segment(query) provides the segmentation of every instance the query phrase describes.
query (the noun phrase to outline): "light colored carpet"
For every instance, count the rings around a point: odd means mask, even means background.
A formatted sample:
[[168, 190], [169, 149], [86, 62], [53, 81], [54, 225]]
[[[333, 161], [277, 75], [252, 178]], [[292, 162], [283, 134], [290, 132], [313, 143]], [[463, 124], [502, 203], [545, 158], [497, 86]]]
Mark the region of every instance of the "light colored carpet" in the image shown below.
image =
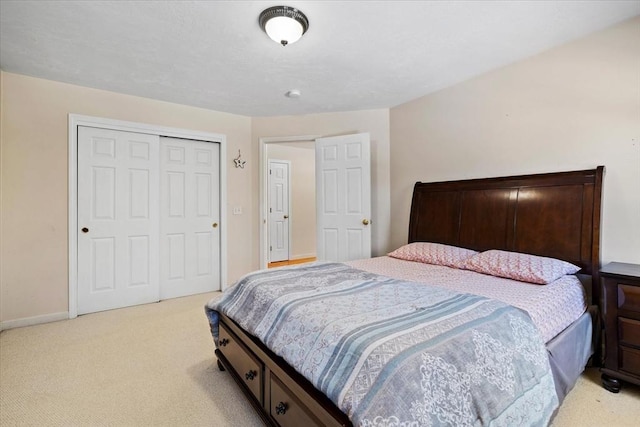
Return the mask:
[[[81, 316], [76, 319], [4, 331], [0, 335], [0, 426], [263, 426], [260, 420], [228, 374], [218, 370], [213, 353], [214, 347], [202, 306], [216, 293], [211, 293], [164, 301], [159, 303]], [[640, 388], [628, 385], [617, 395], [606, 391], [600, 386], [598, 370], [589, 369], [569, 395], [553, 423], [554, 427], [585, 426], [637, 426], [640, 419]]]

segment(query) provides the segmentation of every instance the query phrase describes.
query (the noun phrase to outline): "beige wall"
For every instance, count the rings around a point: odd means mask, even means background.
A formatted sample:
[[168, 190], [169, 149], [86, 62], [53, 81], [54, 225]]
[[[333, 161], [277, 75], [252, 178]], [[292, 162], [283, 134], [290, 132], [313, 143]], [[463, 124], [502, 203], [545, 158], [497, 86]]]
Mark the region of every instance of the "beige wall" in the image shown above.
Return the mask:
[[[67, 180], [68, 114], [72, 113], [222, 134], [227, 136], [228, 176], [228, 206], [245, 206], [245, 215], [235, 216], [228, 212], [228, 280], [232, 281], [257, 266], [257, 261], [246, 255], [246, 248], [254, 245], [253, 221], [250, 211], [253, 199], [252, 167], [257, 164], [252, 160], [251, 137], [251, 118], [92, 89], [2, 72], [2, 94], [1, 167], [2, 239], [0, 250], [3, 267], [0, 278], [0, 321], [13, 320], [68, 312]], [[231, 168], [231, 162], [240, 148], [248, 163], [248, 169]]]
[[[251, 118], [98, 90], [4, 72], [0, 72], [2, 101], [0, 141], [1, 165], [1, 233], [0, 251], [3, 269], [0, 273], [0, 321], [4, 323], [32, 319], [41, 320], [63, 318], [68, 309], [67, 181], [68, 113], [224, 134], [227, 138], [228, 176], [227, 200], [228, 236], [228, 282], [232, 282], [241, 275], [259, 267], [259, 137], [317, 134], [327, 136], [370, 131], [372, 143], [372, 196], [374, 228], [372, 242], [374, 254], [384, 253], [388, 249], [389, 226], [389, 110], [376, 110], [291, 117]], [[244, 169], [230, 166], [239, 148], [247, 164]], [[243, 215], [232, 215], [231, 209], [237, 205], [243, 208]], [[245, 249], [249, 247], [254, 248], [249, 254]]]
[[316, 228], [315, 175], [315, 148], [312, 142], [299, 142], [301, 143], [267, 144], [267, 158], [271, 160], [286, 160], [291, 162], [290, 175], [290, 190], [291, 198], [290, 203], [291, 209], [290, 214], [290, 220], [291, 245], [289, 259], [296, 259], [312, 257], [316, 257]]
[[[390, 220], [389, 197], [390, 178], [389, 173], [389, 152], [390, 144], [389, 109], [378, 109], [352, 112], [328, 113], [296, 116], [264, 117], [252, 118], [252, 133], [255, 144], [253, 154], [256, 159], [259, 155], [259, 138], [264, 137], [282, 137], [310, 135], [333, 136], [357, 133], [369, 132], [371, 141], [372, 207], [372, 252], [374, 256], [385, 254], [389, 250], [389, 224]], [[254, 180], [257, 189], [259, 185], [259, 172], [254, 170]], [[259, 200], [255, 200], [256, 206], [254, 210], [256, 214], [255, 223], [259, 222], [258, 209]], [[256, 230], [255, 239], [259, 239], [259, 234]]]
[[[67, 114], [72, 113], [224, 134], [227, 138], [228, 176], [228, 282], [259, 266], [259, 137], [314, 135], [329, 136], [370, 131], [372, 144], [373, 255], [379, 255], [406, 242], [411, 191], [414, 182], [583, 169], [603, 164], [608, 168], [605, 177], [602, 240], [603, 261], [640, 262], [640, 17], [617, 26], [392, 109], [277, 117], [250, 118], [0, 72], [0, 322], [66, 312], [68, 308], [67, 209]], [[243, 169], [230, 166], [239, 148], [248, 165]], [[244, 215], [231, 215], [231, 206], [242, 206]]]
[[391, 213], [393, 220], [391, 225], [392, 247], [406, 243], [411, 193], [414, 181], [433, 181], [593, 168], [598, 165], [606, 165], [601, 248], [603, 261], [640, 262], [640, 17], [619, 25], [395, 108], [391, 109]]

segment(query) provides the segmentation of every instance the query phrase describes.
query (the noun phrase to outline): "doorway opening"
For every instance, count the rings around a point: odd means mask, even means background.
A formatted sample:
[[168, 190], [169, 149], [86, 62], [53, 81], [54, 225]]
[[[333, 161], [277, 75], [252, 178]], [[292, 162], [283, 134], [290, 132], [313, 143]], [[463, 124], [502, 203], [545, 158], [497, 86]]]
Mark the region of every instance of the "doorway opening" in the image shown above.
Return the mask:
[[[313, 261], [316, 259], [316, 225], [315, 221], [316, 209], [315, 180], [315, 139], [319, 137], [315, 135], [306, 136], [278, 137], [260, 138], [260, 200], [261, 204], [260, 237], [260, 260], [261, 268], [267, 268]], [[272, 194], [273, 190], [269, 188], [270, 160], [290, 161], [289, 213], [282, 213], [288, 216], [284, 224], [288, 229], [288, 254], [285, 259], [279, 258], [271, 259], [273, 232], [274, 224], [270, 224], [274, 208]]]
[[[315, 224], [301, 228], [308, 241], [312, 241], [315, 232], [315, 258], [325, 261], [341, 262], [356, 259], [369, 258], [371, 254], [371, 216], [370, 137], [369, 132], [328, 137], [277, 137], [260, 139], [260, 243], [260, 264], [262, 269], [268, 268], [270, 249], [269, 222], [269, 148], [288, 143], [300, 149], [302, 142], [308, 143], [309, 149], [313, 154], [312, 176], [300, 180], [312, 182], [314, 187], [305, 191], [307, 197], [315, 200]], [[314, 215], [310, 214], [300, 216], [303, 220]], [[298, 256], [298, 258], [310, 258], [307, 256]], [[293, 214], [294, 219], [299, 215]]]
[[316, 221], [315, 166], [315, 137], [296, 137], [293, 141], [280, 139], [262, 144], [263, 152], [263, 162], [266, 166], [262, 175], [265, 182], [262, 197], [264, 201], [264, 220], [260, 222], [265, 227], [266, 252], [264, 259], [268, 268], [309, 262], [316, 260]]

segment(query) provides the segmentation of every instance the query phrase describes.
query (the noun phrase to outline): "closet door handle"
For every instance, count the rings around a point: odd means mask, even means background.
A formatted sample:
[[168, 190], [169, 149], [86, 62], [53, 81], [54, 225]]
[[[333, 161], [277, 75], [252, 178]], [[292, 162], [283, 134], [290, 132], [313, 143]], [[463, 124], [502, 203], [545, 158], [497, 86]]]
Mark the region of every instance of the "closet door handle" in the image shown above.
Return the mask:
[[86, 227], [84, 227], [80, 230], [84, 233], [88, 233], [89, 231], [90, 230]]

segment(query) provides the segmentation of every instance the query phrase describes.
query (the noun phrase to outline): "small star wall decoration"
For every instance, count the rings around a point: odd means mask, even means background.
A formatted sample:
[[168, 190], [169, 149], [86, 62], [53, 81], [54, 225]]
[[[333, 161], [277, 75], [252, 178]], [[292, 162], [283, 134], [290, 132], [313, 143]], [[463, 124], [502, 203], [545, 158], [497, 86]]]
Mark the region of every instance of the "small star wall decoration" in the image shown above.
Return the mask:
[[240, 150], [238, 150], [238, 157], [234, 159], [235, 167], [238, 168], [244, 168], [245, 165], [247, 161], [242, 159]]

